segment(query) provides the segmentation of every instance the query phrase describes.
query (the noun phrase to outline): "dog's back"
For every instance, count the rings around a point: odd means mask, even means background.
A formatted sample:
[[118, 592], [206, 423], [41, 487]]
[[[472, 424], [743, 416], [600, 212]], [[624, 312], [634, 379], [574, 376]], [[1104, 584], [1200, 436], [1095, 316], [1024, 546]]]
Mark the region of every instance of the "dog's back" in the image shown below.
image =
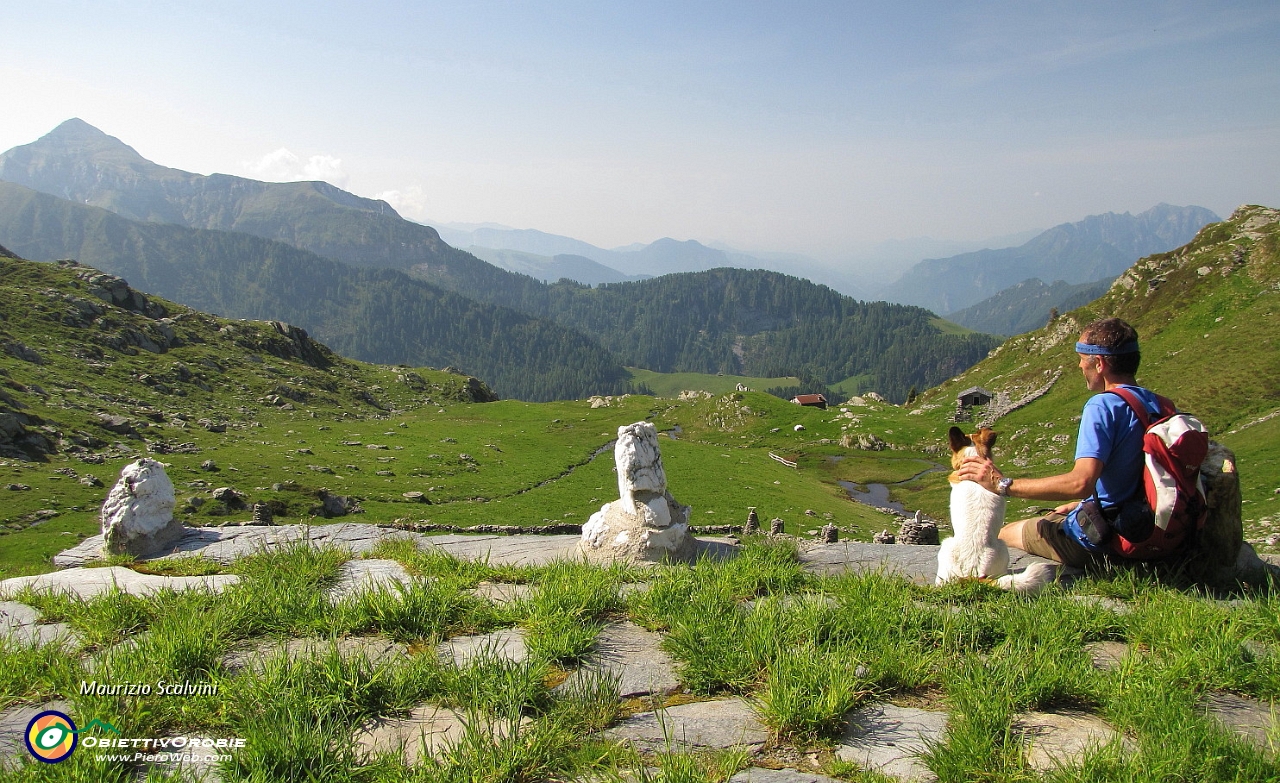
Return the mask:
[[[950, 501], [951, 521], [955, 536], [944, 541], [939, 551], [939, 566], [937, 580], [939, 584], [962, 577], [994, 578], [1007, 574], [1009, 558], [1007, 545], [997, 537], [1004, 520], [1006, 499], [971, 481], [960, 481], [954, 471], [949, 479], [952, 485]], [[953, 426], [949, 432], [953, 469], [958, 470], [968, 456], [989, 457], [997, 435], [989, 429], [979, 429], [971, 438]]]

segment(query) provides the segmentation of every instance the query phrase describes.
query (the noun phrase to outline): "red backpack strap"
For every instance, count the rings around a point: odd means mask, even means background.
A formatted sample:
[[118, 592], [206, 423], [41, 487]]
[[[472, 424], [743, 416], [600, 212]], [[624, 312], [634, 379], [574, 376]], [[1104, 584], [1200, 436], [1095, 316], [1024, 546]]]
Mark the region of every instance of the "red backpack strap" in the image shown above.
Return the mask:
[[[1137, 396], [1131, 391], [1122, 387], [1116, 387], [1105, 391], [1121, 397], [1129, 406], [1135, 414], [1145, 431], [1150, 425], [1150, 416], [1145, 406]], [[1168, 401], [1163, 398], [1159, 398], [1162, 411]]]

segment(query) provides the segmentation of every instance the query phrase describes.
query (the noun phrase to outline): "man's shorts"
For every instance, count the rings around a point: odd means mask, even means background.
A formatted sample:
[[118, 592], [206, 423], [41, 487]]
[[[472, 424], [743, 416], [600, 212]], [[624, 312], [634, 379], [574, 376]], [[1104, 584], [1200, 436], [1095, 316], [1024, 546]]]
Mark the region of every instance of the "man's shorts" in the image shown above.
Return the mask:
[[1022, 541], [1027, 552], [1071, 566], [1082, 569], [1098, 562], [1101, 556], [1087, 550], [1065, 531], [1063, 526], [1066, 516], [1058, 513], [1051, 513], [1047, 516], [1022, 520], [1010, 524], [1021, 526]]

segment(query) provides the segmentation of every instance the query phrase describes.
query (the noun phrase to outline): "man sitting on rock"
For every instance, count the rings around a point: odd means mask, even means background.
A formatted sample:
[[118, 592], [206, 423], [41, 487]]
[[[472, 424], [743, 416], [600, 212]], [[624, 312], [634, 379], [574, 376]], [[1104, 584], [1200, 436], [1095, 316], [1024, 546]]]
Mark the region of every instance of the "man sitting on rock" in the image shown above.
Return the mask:
[[1056, 507], [1048, 516], [1008, 523], [998, 535], [1009, 546], [1081, 569], [1103, 557], [1105, 543], [1098, 534], [1081, 512], [1082, 499], [1096, 496], [1104, 517], [1113, 519], [1131, 498], [1141, 497], [1144, 460], [1143, 443], [1144, 427], [1123, 397], [1105, 392], [1122, 386], [1136, 395], [1154, 419], [1159, 409], [1156, 395], [1135, 382], [1140, 356], [1137, 332], [1120, 318], [1104, 318], [1086, 326], [1076, 345], [1080, 368], [1089, 391], [1098, 392], [1084, 405], [1077, 441], [1074, 469], [1066, 473], [1042, 478], [1012, 478], [1004, 476], [989, 458], [969, 457], [959, 470], [958, 479], [974, 481], [1000, 495], [1027, 499], [1072, 501]]

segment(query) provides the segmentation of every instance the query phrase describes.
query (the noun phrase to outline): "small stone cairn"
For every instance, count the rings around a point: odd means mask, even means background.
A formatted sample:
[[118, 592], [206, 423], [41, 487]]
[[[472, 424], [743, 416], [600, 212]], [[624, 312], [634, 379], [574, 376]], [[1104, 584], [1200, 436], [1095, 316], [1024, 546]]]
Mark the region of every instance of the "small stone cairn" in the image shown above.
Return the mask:
[[760, 523], [755, 507], [750, 507], [748, 517], [743, 529], [743, 535], [754, 535], [760, 533]]
[[183, 536], [184, 526], [173, 514], [176, 503], [174, 487], [166, 473], [163, 464], [147, 458], [141, 458], [123, 468], [120, 478], [109, 493], [101, 509], [101, 527], [104, 539], [102, 550], [104, 555], [130, 555], [142, 557], [161, 553], [176, 543]]
[[922, 512], [917, 511], [914, 518], [905, 519], [900, 528], [897, 538], [898, 543], [912, 545], [939, 545], [939, 531], [935, 522], [924, 519]]
[[274, 524], [273, 515], [269, 506], [264, 503], [254, 503], [252, 510], [252, 524], [259, 525], [269, 526]]
[[590, 560], [599, 561], [628, 560], [640, 562], [656, 562], [664, 560], [690, 560], [695, 554], [695, 541], [688, 533], [690, 508], [677, 503], [667, 489], [665, 473], [662, 465], [655, 426], [648, 421], [619, 427], [614, 452], [620, 499], [604, 505], [583, 526], [579, 550]]
[[823, 543], [838, 543], [838, 528], [832, 523], [828, 523], [821, 528], [819, 535], [819, 540]]

